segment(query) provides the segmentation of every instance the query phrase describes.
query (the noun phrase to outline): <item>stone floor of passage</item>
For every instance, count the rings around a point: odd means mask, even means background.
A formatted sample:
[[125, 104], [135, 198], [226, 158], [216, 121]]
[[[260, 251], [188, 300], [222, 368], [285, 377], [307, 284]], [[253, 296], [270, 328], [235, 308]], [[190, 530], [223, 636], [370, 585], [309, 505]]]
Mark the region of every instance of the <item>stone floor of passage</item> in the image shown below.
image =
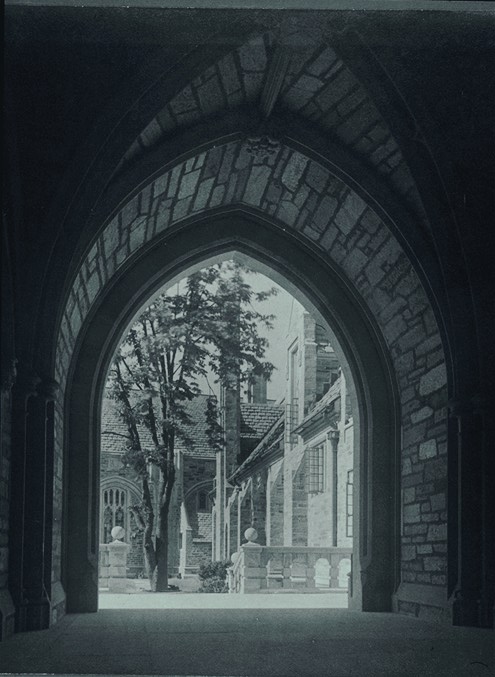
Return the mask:
[[95, 614], [69, 614], [49, 630], [18, 634], [0, 644], [0, 670], [1, 674], [124, 675], [209, 676], [256, 677], [261, 676], [286, 677], [370, 677], [388, 675], [404, 677], [454, 677], [487, 676], [495, 674], [493, 631], [445, 626], [409, 617], [384, 613], [363, 613], [339, 609], [316, 608], [156, 609], [104, 609]]

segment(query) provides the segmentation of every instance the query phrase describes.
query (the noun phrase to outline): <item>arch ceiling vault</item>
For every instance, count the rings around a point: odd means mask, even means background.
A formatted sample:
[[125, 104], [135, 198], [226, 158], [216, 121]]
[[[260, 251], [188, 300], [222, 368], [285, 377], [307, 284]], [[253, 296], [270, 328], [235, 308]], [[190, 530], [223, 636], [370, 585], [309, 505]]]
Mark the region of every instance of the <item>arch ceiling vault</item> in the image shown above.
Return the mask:
[[24, 340], [39, 366], [61, 387], [54, 398], [53, 553], [50, 565], [57, 602], [52, 604], [52, 619], [65, 610], [95, 610], [97, 602], [97, 479], [99, 406], [105, 371], [120, 334], [139, 308], [164, 281], [219, 252], [238, 250], [271, 266], [309, 297], [338, 336], [356, 382], [362, 423], [359, 468], [361, 525], [355, 551], [356, 608], [403, 611], [438, 619], [454, 617], [464, 598], [460, 594], [458, 496], [446, 488], [458, 470], [453, 459], [460, 450], [448, 418], [447, 403], [473, 380], [473, 355], [460, 360], [458, 345], [465, 344], [473, 309], [467, 302], [462, 323], [448, 287], [454, 276], [461, 291], [465, 282], [462, 250], [449, 232], [449, 261], [443, 255], [447, 197], [440, 193], [425, 131], [397, 93], [397, 83], [371, 52], [369, 64], [354, 55], [343, 31], [332, 30], [315, 14], [267, 14], [265, 19], [232, 21], [230, 34], [221, 22], [208, 45], [192, 40], [172, 54], [150, 58], [126, 88], [109, 104], [67, 171], [48, 216], [58, 230], [40, 287], [33, 292], [37, 329]]

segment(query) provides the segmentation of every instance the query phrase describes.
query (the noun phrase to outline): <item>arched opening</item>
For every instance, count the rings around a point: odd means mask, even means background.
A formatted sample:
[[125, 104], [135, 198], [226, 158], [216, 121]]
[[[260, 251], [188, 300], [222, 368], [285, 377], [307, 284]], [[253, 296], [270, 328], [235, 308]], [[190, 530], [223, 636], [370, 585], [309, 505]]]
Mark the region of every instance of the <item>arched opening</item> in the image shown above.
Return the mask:
[[397, 583], [398, 515], [397, 491], [398, 419], [396, 389], [389, 360], [372, 317], [366, 313], [348, 284], [309, 243], [266, 220], [234, 211], [185, 225], [137, 257], [106, 290], [92, 310], [76, 352], [66, 394], [69, 424], [67, 428], [67, 467], [70, 498], [67, 502], [64, 575], [68, 611], [95, 611], [97, 607], [98, 495], [99, 415], [106, 371], [122, 334], [138, 311], [165, 281], [170, 281], [192, 266], [203, 266], [205, 261], [226, 252], [241, 252], [265, 271], [274, 270], [287, 281], [286, 285], [294, 295], [308, 299], [325, 323], [332, 327], [336, 341], [342, 352], [342, 363], [355, 387], [355, 408], [359, 412], [358, 455], [355, 464], [354, 514], [359, 516], [359, 528], [354, 537], [353, 607], [368, 610], [390, 610]]

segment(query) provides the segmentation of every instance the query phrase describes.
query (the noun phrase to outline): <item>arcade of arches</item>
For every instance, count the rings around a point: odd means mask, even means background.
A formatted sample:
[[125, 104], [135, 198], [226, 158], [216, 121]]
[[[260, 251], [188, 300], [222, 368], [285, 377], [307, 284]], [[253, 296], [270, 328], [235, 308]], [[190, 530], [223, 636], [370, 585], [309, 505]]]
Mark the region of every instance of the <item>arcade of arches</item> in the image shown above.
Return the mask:
[[240, 252], [308, 299], [336, 334], [355, 386], [359, 418], [359, 449], [353, 482], [360, 529], [354, 535], [352, 609], [394, 611], [440, 622], [487, 627], [493, 625], [493, 536], [488, 503], [493, 480], [493, 420], [485, 415], [494, 383], [490, 350], [490, 180], [489, 78], [488, 17], [433, 14], [427, 31], [415, 12], [349, 13], [342, 11], [227, 11], [32, 7], [11, 7], [6, 12], [7, 155], [2, 250], [2, 412], [0, 558], [0, 633], [47, 628], [67, 612], [97, 611], [99, 422], [106, 370], [123, 332], [143, 304], [163, 284], [223, 253]]

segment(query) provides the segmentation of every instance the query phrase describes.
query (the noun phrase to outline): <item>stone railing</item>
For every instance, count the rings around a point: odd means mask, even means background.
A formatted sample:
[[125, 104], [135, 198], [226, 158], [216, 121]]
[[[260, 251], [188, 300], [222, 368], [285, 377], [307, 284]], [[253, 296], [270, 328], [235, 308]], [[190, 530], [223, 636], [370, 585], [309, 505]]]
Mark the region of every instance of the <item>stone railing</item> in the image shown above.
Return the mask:
[[229, 593], [252, 593], [279, 589], [309, 591], [348, 591], [352, 562], [352, 549], [335, 547], [275, 546], [261, 546], [254, 542], [257, 536], [255, 529], [248, 529], [245, 534], [248, 540], [232, 558], [233, 565], [229, 570]]
[[100, 544], [99, 551], [99, 587], [104, 589], [108, 588], [109, 592], [127, 592], [127, 556], [130, 549], [129, 545], [120, 540], [125, 534], [123, 527], [113, 527], [111, 534], [114, 539], [111, 543], [105, 544]]

